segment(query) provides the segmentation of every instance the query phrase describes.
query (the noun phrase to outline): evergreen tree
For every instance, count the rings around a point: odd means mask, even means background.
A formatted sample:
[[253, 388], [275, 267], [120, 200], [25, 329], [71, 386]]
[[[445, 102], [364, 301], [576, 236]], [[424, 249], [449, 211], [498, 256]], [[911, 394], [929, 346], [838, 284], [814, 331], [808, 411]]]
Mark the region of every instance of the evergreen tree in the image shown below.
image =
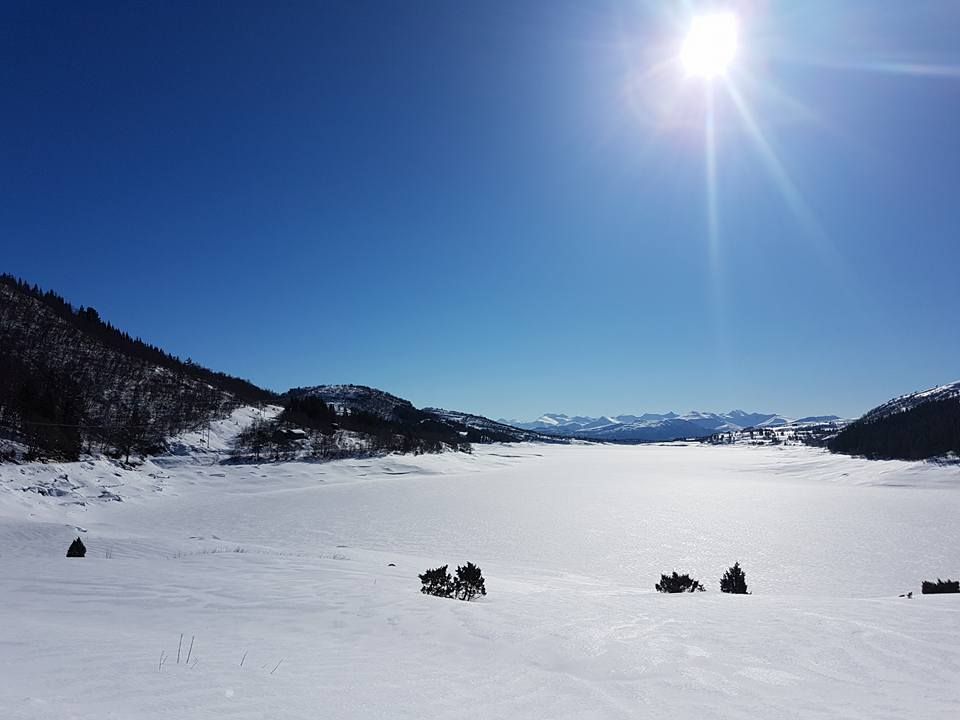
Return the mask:
[[474, 599], [477, 595], [486, 596], [485, 581], [479, 567], [470, 562], [464, 566], [458, 566], [454, 583], [454, 597], [461, 600], [468, 601]]
[[448, 570], [448, 566], [444, 565], [434, 569], [429, 569], [418, 576], [422, 584], [421, 593], [441, 597], [452, 597], [454, 588], [452, 578]]
[[86, 549], [84, 544], [78, 536], [70, 545], [66, 554], [66, 557], [85, 557]]
[[680, 575], [675, 570], [671, 576], [662, 573], [660, 583], [656, 584], [655, 588], [658, 592], [665, 593], [702, 592], [706, 590], [699, 581], [690, 577], [688, 574]]
[[922, 586], [922, 594], [960, 593], [960, 581], [948, 580], [942, 580], [938, 578], [936, 582], [928, 581], [923, 581]]
[[720, 582], [721, 592], [733, 594], [749, 594], [745, 578], [745, 574], [739, 565], [739, 562], [735, 562], [734, 566], [730, 567], [725, 573]]

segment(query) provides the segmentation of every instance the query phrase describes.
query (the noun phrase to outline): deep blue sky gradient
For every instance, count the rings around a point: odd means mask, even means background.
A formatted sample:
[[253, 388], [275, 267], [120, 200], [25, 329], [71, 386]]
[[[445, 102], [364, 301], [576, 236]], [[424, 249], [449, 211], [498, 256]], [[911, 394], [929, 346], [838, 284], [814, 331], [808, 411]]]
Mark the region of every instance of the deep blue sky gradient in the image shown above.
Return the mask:
[[[742, 95], [808, 212], [804, 222], [784, 196], [729, 97], [716, 87], [718, 239], [710, 242], [705, 199], [704, 86], [672, 69], [646, 72], [675, 52], [681, 31], [669, 14], [683, 3], [630, 0], [454, 3], [345, 0], [313, 3], [3, 2], [0, 17], [0, 149], [0, 269], [50, 288], [164, 349], [274, 388], [349, 381], [383, 387], [415, 402], [526, 420], [548, 410], [590, 414], [739, 407], [792, 414], [857, 414], [897, 394], [960, 378], [960, 75], [956, 1], [743, 2]], [[870, 71], [881, 63], [924, 65], [927, 75]]]

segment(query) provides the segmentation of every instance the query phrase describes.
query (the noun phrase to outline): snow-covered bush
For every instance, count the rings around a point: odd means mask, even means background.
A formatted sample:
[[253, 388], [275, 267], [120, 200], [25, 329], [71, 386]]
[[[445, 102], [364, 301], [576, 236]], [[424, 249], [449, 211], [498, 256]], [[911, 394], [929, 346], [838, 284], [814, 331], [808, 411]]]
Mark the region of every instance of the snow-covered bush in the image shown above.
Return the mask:
[[485, 582], [480, 568], [469, 561], [465, 566], [458, 566], [454, 583], [454, 597], [461, 600], [468, 601], [473, 599], [478, 595], [486, 596]]
[[739, 565], [738, 561], [733, 566], [728, 569], [720, 580], [720, 584], [721, 592], [733, 594], [749, 594], [745, 578], [745, 574]]
[[86, 549], [84, 544], [78, 536], [70, 545], [66, 554], [66, 557], [85, 557]]
[[434, 569], [429, 569], [418, 576], [422, 584], [421, 593], [441, 597], [452, 597], [454, 588], [452, 578], [448, 570], [448, 566], [445, 565]]
[[960, 581], [950, 580], [942, 580], [938, 578], [936, 582], [926, 581], [922, 581], [922, 594], [960, 593]]
[[656, 584], [655, 588], [658, 592], [665, 593], [680, 593], [687, 592], [704, 591], [705, 589], [699, 581], [690, 577], [688, 574], [679, 575], [675, 570], [671, 576], [664, 574], [661, 575], [660, 583]]

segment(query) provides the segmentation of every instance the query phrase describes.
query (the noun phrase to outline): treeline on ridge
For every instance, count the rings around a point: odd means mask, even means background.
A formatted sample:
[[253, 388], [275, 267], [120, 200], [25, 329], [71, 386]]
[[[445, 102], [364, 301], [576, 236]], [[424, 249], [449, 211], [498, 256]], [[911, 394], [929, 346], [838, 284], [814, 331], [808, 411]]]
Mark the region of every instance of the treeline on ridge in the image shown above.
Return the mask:
[[103, 346], [129, 356], [211, 384], [223, 391], [229, 392], [245, 403], [269, 402], [275, 400], [276, 394], [257, 386], [250, 381], [206, 368], [188, 359], [184, 360], [115, 327], [101, 318], [97, 310], [91, 307], [75, 307], [61, 296], [50, 290], [44, 291], [37, 284], [32, 285], [10, 274], [0, 274], [0, 283], [40, 302], [63, 320], [92, 339], [99, 341]]
[[925, 402], [912, 408], [876, 419], [865, 418], [850, 424], [829, 441], [828, 446], [831, 451], [880, 459], [920, 460], [952, 453], [960, 453], [960, 398], [949, 398]]

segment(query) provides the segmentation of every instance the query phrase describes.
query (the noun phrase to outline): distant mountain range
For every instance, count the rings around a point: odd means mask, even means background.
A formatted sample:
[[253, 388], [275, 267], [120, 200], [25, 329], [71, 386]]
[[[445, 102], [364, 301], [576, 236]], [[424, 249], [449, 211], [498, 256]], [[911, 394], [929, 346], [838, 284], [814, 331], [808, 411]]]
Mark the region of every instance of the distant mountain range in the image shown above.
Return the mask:
[[545, 414], [533, 421], [501, 420], [504, 424], [544, 434], [598, 440], [629, 442], [645, 442], [707, 437], [716, 433], [740, 430], [747, 428], [768, 428], [809, 423], [820, 423], [840, 420], [836, 415], [815, 416], [794, 419], [776, 414], [732, 410], [726, 413], [718, 413], [693, 411], [682, 415], [674, 412], [592, 417], [551, 413]]

